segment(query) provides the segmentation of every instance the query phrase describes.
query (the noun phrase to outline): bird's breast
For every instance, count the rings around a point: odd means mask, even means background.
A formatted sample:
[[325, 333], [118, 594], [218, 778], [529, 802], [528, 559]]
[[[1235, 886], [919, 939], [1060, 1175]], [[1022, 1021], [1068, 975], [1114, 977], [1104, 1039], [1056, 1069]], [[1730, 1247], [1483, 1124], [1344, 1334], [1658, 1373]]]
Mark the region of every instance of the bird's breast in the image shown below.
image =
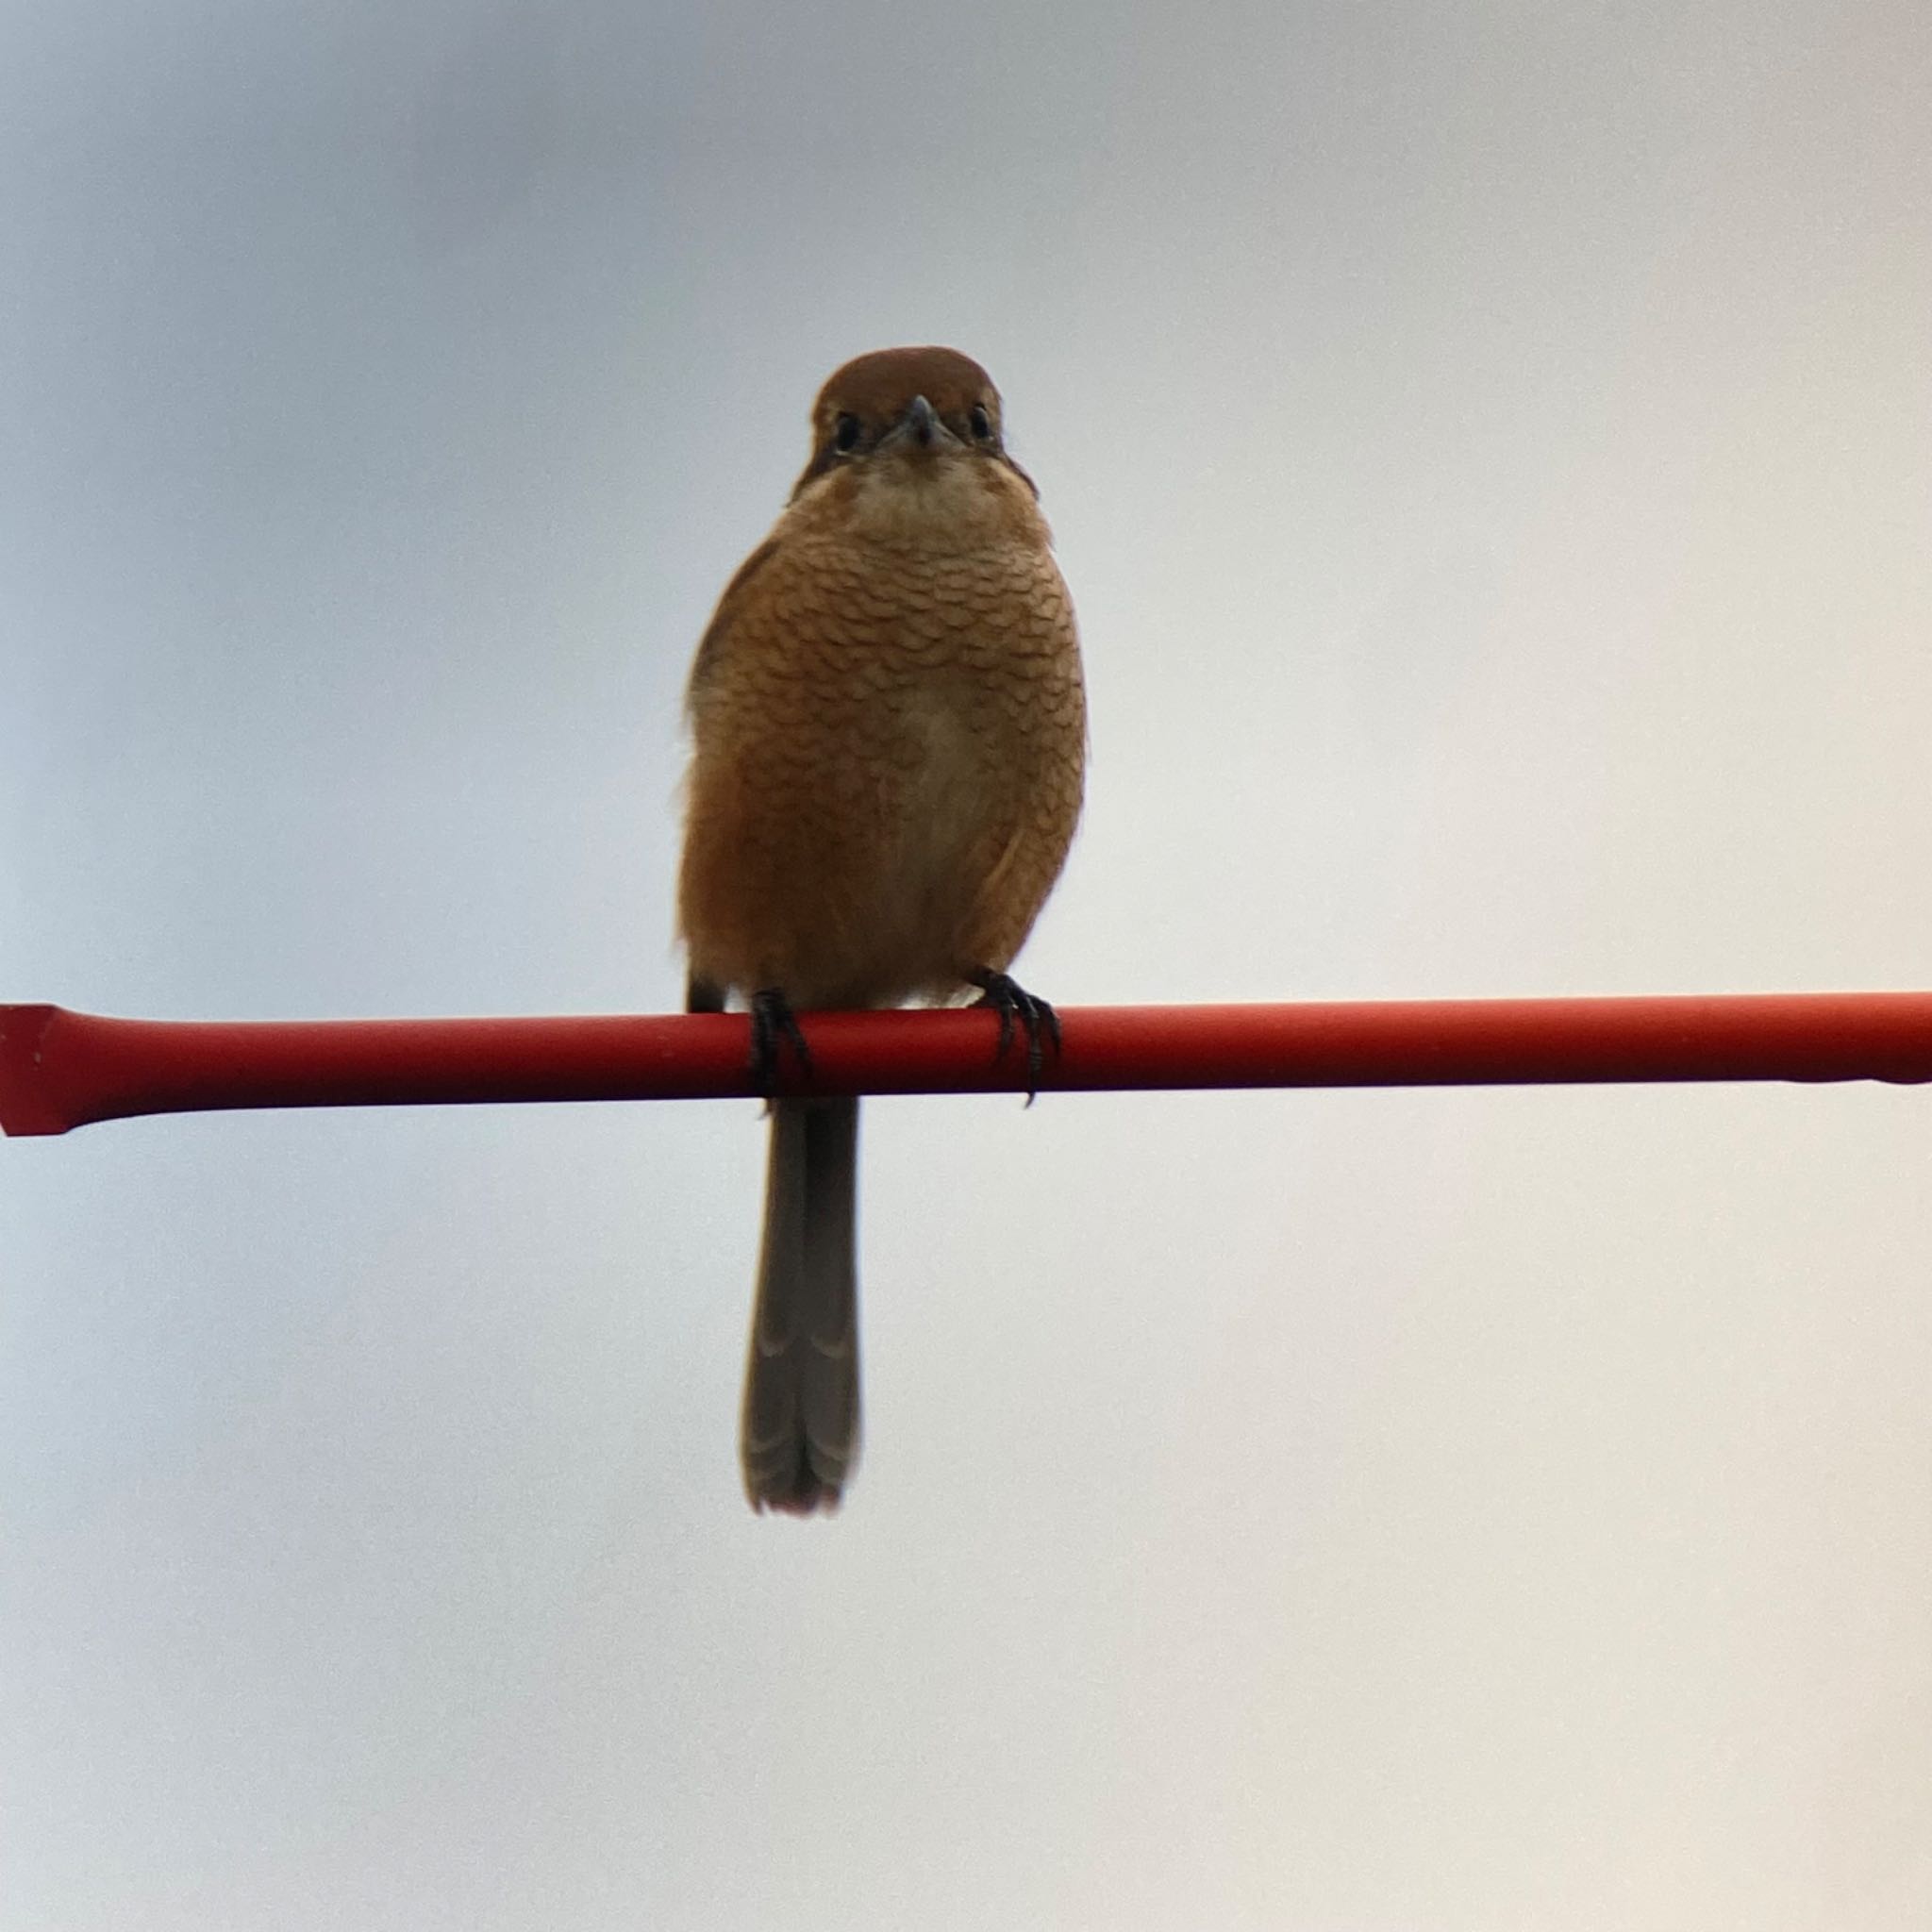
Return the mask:
[[[916, 482], [879, 483], [846, 472], [807, 493], [781, 521], [758, 568], [744, 575], [708, 639], [691, 691], [694, 749], [682, 913], [694, 961], [718, 985], [783, 987], [798, 1004], [878, 1004], [956, 985], [963, 962], [1004, 964], [1057, 871], [1077, 810], [1084, 724], [1072, 611], [1029, 491], [998, 464], [938, 463]], [[974, 941], [974, 923], [994, 889], [1022, 897], [1004, 941]]]

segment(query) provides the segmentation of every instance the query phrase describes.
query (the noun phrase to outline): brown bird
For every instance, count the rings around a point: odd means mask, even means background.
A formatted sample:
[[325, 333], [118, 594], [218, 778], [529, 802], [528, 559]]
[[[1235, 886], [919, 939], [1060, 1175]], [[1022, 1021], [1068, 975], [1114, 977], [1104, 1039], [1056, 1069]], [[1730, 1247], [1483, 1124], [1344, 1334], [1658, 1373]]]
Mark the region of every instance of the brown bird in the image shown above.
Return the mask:
[[[810, 458], [775, 526], [732, 577], [698, 648], [687, 692], [693, 744], [678, 905], [692, 1010], [719, 1010], [734, 992], [752, 1009], [756, 1063], [769, 1079], [780, 1044], [801, 1045], [793, 1009], [946, 1002], [975, 986], [1001, 1016], [1000, 1050], [1022, 1026], [1037, 1074], [1042, 1039], [1058, 1043], [1052, 1009], [1006, 976], [1060, 870], [1081, 808], [1086, 723], [1075, 621], [1031, 480], [1005, 450], [1000, 396], [981, 366], [950, 348], [875, 351], [838, 369], [815, 400]], [[766, 1202], [741, 1425], [742, 1477], [752, 1505], [802, 1514], [836, 1507], [858, 1457], [859, 1423], [856, 1249], [857, 1100], [791, 1098], [773, 1103]]]

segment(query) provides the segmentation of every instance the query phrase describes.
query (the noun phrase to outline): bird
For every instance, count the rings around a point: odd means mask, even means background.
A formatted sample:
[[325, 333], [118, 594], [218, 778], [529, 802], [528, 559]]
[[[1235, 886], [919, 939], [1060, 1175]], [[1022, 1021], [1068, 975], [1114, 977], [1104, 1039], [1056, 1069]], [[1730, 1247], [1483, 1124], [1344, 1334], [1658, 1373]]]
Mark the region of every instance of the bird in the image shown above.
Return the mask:
[[1007, 973], [1062, 869], [1081, 812], [1087, 743], [1086, 697], [1074, 614], [1032, 479], [1008, 451], [1000, 393], [980, 363], [949, 347], [874, 350], [844, 363], [823, 384], [811, 410], [810, 457], [774, 526], [731, 576], [696, 649], [685, 695], [691, 742], [676, 918], [688, 962], [687, 1010], [722, 1011], [736, 997], [751, 1013], [754, 1072], [769, 1102], [768, 1170], [739, 1443], [743, 1485], [753, 1509], [804, 1516], [837, 1510], [858, 1461], [860, 1429], [857, 1248], [858, 1099], [772, 1094], [775, 1061], [788, 1047], [809, 1064], [798, 1011], [956, 1003], [975, 990], [1000, 1018], [999, 1053], [1024, 1029], [1033, 1081], [1059, 1034], [1053, 1009]]

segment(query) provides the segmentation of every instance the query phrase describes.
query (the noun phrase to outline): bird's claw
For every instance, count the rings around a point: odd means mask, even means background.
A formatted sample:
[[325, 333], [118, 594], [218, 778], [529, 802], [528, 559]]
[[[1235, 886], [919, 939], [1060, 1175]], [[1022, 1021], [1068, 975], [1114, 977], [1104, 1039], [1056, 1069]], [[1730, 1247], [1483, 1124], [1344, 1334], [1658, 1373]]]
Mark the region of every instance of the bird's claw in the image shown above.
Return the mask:
[[993, 1059], [1003, 1060], [1019, 1031], [1024, 1034], [1028, 1078], [1026, 1104], [1030, 1106], [1037, 1095], [1048, 1043], [1058, 1059], [1062, 1046], [1058, 1018], [1051, 1003], [1026, 991], [1004, 972], [981, 971], [970, 975], [971, 983], [980, 988], [982, 996], [974, 1005], [996, 1011], [1000, 1024]]
[[747, 1003], [751, 1041], [748, 1072], [755, 1090], [769, 1100], [776, 1089], [781, 1042], [791, 1046], [807, 1076], [812, 1072], [812, 1057], [789, 1001], [780, 990], [767, 988], [755, 992]]

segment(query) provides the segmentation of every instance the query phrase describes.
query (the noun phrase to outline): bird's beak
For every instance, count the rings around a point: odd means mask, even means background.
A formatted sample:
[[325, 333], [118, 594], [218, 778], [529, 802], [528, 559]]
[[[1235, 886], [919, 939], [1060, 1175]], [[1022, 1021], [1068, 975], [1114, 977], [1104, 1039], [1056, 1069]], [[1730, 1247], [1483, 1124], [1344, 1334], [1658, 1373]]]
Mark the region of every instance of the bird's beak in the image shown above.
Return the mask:
[[898, 421], [881, 441], [879, 447], [928, 451], [938, 446], [956, 443], [958, 440], [940, 419], [927, 398], [921, 394], [915, 396]]

